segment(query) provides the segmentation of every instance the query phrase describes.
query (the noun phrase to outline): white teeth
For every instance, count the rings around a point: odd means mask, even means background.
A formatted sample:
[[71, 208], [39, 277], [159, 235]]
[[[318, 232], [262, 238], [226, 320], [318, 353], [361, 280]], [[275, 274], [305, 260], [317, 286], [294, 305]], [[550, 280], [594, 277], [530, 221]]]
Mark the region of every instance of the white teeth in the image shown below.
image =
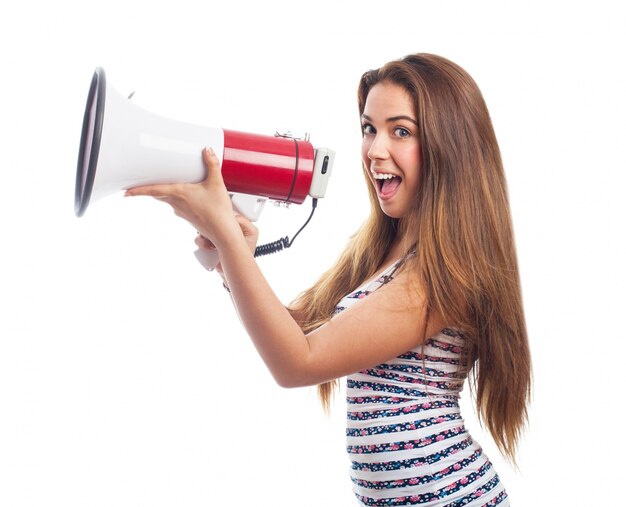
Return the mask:
[[390, 179], [396, 176], [386, 173], [372, 173], [374, 179]]

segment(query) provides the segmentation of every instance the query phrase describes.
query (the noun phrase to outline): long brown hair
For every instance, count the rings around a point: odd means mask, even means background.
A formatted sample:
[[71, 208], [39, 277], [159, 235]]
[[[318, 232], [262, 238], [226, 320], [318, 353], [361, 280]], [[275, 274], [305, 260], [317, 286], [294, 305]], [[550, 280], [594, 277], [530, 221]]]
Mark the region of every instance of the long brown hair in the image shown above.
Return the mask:
[[[336, 264], [293, 302], [292, 307], [305, 331], [310, 331], [331, 318], [335, 307], [341, 298], [374, 274], [384, 260], [399, 228], [405, 231], [405, 268], [414, 273], [427, 295], [427, 313], [439, 312], [447, 326], [459, 329], [466, 339], [466, 371], [471, 373], [470, 381], [479, 418], [487, 427], [504, 456], [514, 462], [517, 443], [527, 418], [531, 379], [531, 365], [505, 177], [499, 149], [486, 104], [476, 83], [462, 68], [445, 58], [428, 54], [415, 54], [389, 63], [379, 69], [368, 71], [361, 78], [358, 90], [358, 107], [362, 115], [369, 90], [378, 83], [389, 82], [402, 86], [413, 99], [421, 149], [421, 183], [410, 214], [398, 221], [387, 216], [381, 211], [375, 192], [368, 183], [372, 212], [359, 231], [354, 235]], [[328, 408], [336, 381], [320, 385], [318, 389], [324, 408]]]

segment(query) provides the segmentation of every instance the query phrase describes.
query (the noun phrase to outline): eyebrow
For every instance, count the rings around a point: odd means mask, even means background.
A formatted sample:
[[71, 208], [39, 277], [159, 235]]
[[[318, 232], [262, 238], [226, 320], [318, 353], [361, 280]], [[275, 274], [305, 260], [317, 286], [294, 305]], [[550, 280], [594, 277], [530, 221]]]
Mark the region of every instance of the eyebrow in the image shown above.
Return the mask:
[[[394, 122], [400, 120], [406, 120], [418, 125], [417, 121], [410, 117], [410, 116], [403, 115], [400, 115], [396, 116], [390, 117], [386, 119], [386, 122]], [[372, 122], [372, 118], [365, 114], [362, 114], [362, 118], [367, 120]]]

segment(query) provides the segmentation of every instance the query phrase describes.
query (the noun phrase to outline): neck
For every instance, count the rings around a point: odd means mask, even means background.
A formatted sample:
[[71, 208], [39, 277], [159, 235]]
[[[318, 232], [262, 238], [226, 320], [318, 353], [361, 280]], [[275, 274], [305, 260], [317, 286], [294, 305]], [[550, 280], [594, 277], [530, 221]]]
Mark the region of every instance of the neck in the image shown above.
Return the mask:
[[396, 221], [396, 234], [386, 255], [384, 262], [386, 263], [393, 262], [405, 256], [408, 250], [415, 247], [415, 245], [410, 243], [410, 239], [408, 235], [407, 220], [400, 219]]
[[384, 265], [390, 264], [396, 261], [401, 258], [404, 254], [404, 243], [401, 235], [397, 234], [392, 243], [383, 262]]

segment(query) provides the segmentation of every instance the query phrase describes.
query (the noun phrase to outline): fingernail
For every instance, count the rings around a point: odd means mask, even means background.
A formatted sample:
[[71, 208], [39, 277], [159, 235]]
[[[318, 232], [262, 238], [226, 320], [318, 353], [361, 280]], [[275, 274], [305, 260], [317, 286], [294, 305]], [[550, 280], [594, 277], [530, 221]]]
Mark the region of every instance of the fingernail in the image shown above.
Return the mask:
[[209, 147], [208, 150], [209, 154], [214, 155], [215, 155], [214, 149], [211, 147]]

